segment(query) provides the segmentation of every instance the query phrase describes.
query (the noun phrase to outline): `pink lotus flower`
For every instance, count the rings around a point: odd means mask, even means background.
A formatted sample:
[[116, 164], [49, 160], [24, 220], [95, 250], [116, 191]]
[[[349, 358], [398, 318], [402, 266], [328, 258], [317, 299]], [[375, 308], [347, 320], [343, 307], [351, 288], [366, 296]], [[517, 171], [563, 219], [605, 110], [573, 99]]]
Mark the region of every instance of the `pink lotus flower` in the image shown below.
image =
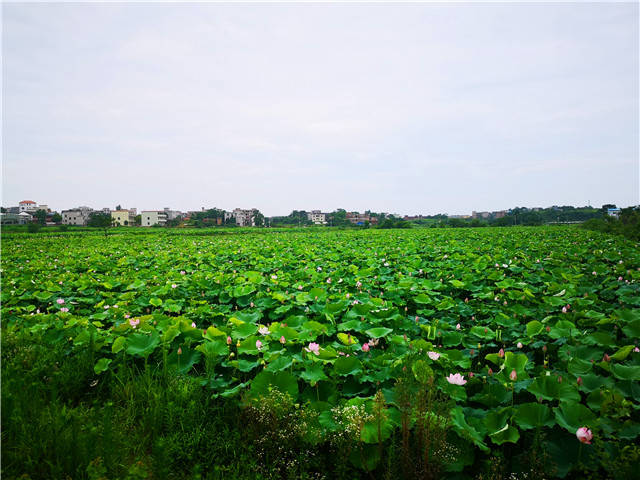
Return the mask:
[[320, 348], [319, 344], [315, 343], [316, 342], [312, 342], [307, 345], [309, 346], [304, 348], [306, 352], [313, 353], [316, 355], [319, 355], [319, 348]]
[[232, 344], [232, 340], [230, 336], [228, 336], [226, 341], [228, 345], [231, 345]]
[[185, 275], [187, 273], [183, 270], [181, 271], [180, 272], [181, 275]]
[[489, 368], [488, 371], [488, 375], [491, 376], [493, 375], [493, 371], [492, 368]]
[[182, 351], [181, 347], [179, 347], [177, 353], [178, 355], [182, 355]]
[[456, 326], [456, 330], [460, 330], [461, 328], [461, 326], [459, 322]]
[[370, 347], [368, 343], [366, 343], [362, 345], [362, 349], [364, 352], [368, 352], [370, 349]]
[[260, 351], [263, 346], [262, 342], [260, 340], [256, 340], [256, 348]]
[[258, 331], [261, 335], [265, 336], [269, 334], [269, 328], [264, 326], [261, 326]]
[[567, 313], [567, 308], [565, 307], [562, 308], [562, 313]]
[[125, 319], [129, 319], [130, 317], [130, 315], [129, 314], [125, 314], [124, 317]]
[[131, 319], [130, 318], [129, 323], [132, 328], [136, 328], [139, 325], [140, 321], [139, 319]]
[[57, 304], [61, 305], [65, 303], [65, 300], [61, 298], [60, 298], [56, 300]]
[[457, 385], [463, 385], [467, 383], [467, 382], [461, 374], [457, 373], [455, 374], [450, 374], [446, 379], [450, 384]]
[[279, 340], [280, 343], [284, 345], [286, 342], [286, 340], [284, 336], [281, 336]]
[[504, 354], [504, 350], [505, 349], [501, 348], [498, 353], [499, 357], [502, 358], [504, 357], [505, 353]]
[[605, 362], [609, 362], [610, 360], [610, 359], [609, 355], [605, 353], [603, 357], [603, 361]]
[[192, 328], [196, 328], [196, 323], [194, 322], [192, 322], [191, 325]]
[[577, 385], [580, 386], [583, 384], [583, 381], [581, 377], [579, 376], [577, 379]]
[[515, 369], [514, 368], [510, 374], [510, 378], [513, 382], [514, 381], [517, 379], [517, 374]]
[[621, 276], [619, 276], [618, 279], [618, 281], [623, 281], [623, 277]]
[[593, 270], [592, 275], [596, 276], [598, 274], [594, 271]]
[[66, 307], [63, 307], [59, 309], [61, 310], [59, 311], [63, 312], [67, 312], [70, 310]]
[[578, 440], [582, 443], [587, 444], [591, 444], [591, 441], [593, 437], [592, 431], [586, 427], [580, 427], [576, 432], [576, 436]]
[[639, 353], [640, 351], [640, 349], [638, 347], [634, 347], [633, 352], [635, 353]]
[[521, 349], [522, 347], [523, 349], [523, 344], [520, 342], [517, 343], [517, 348]]
[[177, 284], [172, 284], [171, 287], [173, 289], [177, 288]]
[[436, 361], [440, 358], [440, 354], [436, 352], [430, 351], [427, 354], [430, 359], [434, 361]]

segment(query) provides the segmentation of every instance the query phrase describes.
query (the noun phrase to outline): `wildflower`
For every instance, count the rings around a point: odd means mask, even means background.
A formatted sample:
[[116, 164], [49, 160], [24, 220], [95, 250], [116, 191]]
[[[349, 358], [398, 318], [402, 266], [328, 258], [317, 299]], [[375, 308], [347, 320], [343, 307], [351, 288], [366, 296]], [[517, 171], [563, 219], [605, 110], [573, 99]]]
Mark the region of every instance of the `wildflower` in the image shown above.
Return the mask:
[[430, 359], [434, 361], [436, 361], [440, 358], [440, 354], [436, 352], [430, 351], [427, 354]]
[[286, 342], [286, 340], [284, 336], [281, 336], [279, 340], [280, 343], [284, 345]]
[[260, 340], [256, 340], [256, 348], [260, 351], [263, 346], [262, 342]]
[[131, 319], [130, 318], [129, 323], [132, 328], [136, 328], [138, 324], [139, 326], [140, 320], [138, 319]]
[[67, 312], [70, 310], [66, 307], [63, 307], [59, 309], [61, 310], [59, 311], [63, 312]]
[[577, 438], [581, 443], [590, 444], [593, 437], [592, 431], [586, 427], [580, 427], [576, 432], [576, 436]]
[[370, 349], [370, 347], [368, 343], [366, 343], [362, 345], [362, 349], [364, 352], [368, 352]]
[[60, 298], [56, 300], [57, 304], [61, 305], [65, 303], [65, 300], [61, 298]]
[[171, 288], [175, 289], [176, 287], [177, 289], [177, 283], [176, 285], [175, 283], [171, 285]]
[[513, 382], [514, 381], [517, 379], [517, 374], [515, 369], [514, 368], [510, 374], [510, 378]]
[[304, 348], [307, 352], [312, 353], [316, 354], [314, 355], [319, 355], [319, 348], [320, 348], [319, 344], [315, 343], [316, 342], [312, 342], [307, 345], [309, 346]]
[[463, 385], [467, 383], [467, 382], [461, 374], [457, 373], [455, 374], [450, 374], [446, 379], [450, 384], [457, 385]]
[[504, 350], [505, 349], [501, 348], [498, 353], [499, 357], [502, 358], [504, 357]]
[[520, 342], [517, 343], [517, 348], [519, 349], [523, 348], [523, 344]]
[[270, 333], [268, 327], [263, 326], [258, 329], [259, 333], [264, 336], [268, 335]]

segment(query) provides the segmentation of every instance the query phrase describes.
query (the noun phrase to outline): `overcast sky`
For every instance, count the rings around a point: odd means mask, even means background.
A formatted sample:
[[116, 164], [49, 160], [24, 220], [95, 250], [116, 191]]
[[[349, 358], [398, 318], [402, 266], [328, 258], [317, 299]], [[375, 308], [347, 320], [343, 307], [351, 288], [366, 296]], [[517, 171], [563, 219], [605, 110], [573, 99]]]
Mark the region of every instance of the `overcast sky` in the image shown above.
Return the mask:
[[296, 4], [3, 4], [3, 115], [2, 204], [7, 207], [27, 198], [59, 210], [81, 205], [146, 209], [258, 208], [267, 215], [284, 215], [295, 209], [382, 211], [406, 214], [459, 214], [521, 206], [579, 205], [613, 203], [623, 207], [639, 203], [639, 51], [638, 4], [350, 4], [346, 5]]

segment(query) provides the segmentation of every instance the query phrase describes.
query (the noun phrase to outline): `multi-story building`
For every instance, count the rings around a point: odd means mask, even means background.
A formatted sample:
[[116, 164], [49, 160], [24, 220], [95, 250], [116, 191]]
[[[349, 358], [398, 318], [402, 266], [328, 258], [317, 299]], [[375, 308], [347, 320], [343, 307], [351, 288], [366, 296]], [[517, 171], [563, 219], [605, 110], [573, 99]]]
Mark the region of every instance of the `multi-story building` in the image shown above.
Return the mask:
[[19, 213], [25, 212], [29, 213], [30, 212], [34, 212], [37, 210], [37, 206], [36, 202], [29, 200], [24, 200], [20, 202], [19, 203]]
[[68, 225], [72, 225], [83, 226], [87, 225], [90, 215], [93, 211], [90, 207], [82, 206], [70, 210], [62, 211], [62, 223]]
[[166, 216], [166, 220], [172, 220], [183, 217], [182, 216], [182, 212], [178, 211], [171, 210], [170, 208], [166, 207], [163, 210]]
[[33, 222], [33, 216], [25, 211], [18, 213], [0, 213], [0, 223], [5, 224], [25, 224]]
[[166, 224], [168, 217], [166, 211], [141, 211], [141, 226], [146, 227], [150, 227], [155, 225], [159, 225], [163, 226]]
[[112, 224], [115, 226], [133, 226], [135, 222], [135, 209], [131, 210], [113, 210], [110, 212], [112, 220]]
[[243, 209], [237, 208], [230, 212], [232, 217], [227, 217], [227, 212], [225, 212], [225, 221], [228, 218], [235, 218], [236, 225], [241, 226], [255, 226], [255, 216], [258, 212], [258, 210], [254, 208], [252, 209]]
[[326, 213], [322, 213], [320, 210], [311, 210], [313, 211], [307, 213], [307, 218], [315, 224], [322, 225], [326, 225], [327, 223], [326, 217]]

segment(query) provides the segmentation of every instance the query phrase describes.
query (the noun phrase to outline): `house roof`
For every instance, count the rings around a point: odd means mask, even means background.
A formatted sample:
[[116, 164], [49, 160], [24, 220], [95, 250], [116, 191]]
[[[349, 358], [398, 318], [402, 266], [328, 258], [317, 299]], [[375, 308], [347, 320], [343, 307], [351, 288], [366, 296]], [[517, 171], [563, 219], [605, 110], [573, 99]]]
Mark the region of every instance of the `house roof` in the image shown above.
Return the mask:
[[36, 204], [36, 202], [29, 200], [24, 200], [20, 202], [18, 203], [20, 204]]

